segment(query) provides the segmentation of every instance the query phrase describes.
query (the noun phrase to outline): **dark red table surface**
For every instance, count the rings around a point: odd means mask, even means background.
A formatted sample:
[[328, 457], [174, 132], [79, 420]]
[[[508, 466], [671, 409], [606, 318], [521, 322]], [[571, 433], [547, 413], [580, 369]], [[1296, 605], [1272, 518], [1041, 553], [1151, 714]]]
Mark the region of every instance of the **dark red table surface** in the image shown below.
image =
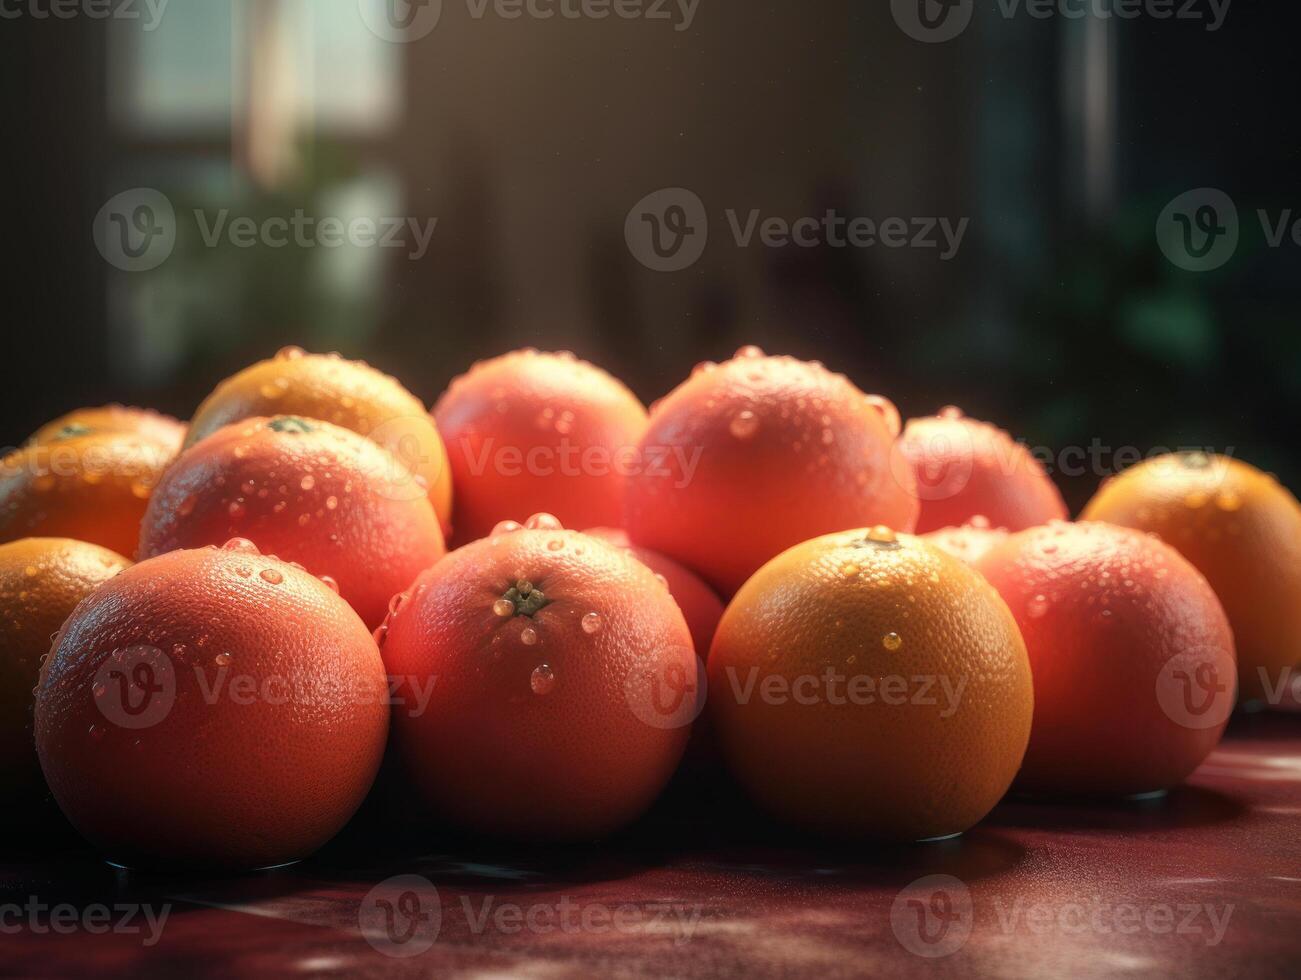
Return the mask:
[[[1008, 800], [977, 828], [951, 842], [891, 848], [810, 844], [758, 817], [725, 793], [678, 790], [643, 823], [617, 840], [581, 848], [511, 848], [459, 838], [425, 825], [395, 829], [386, 814], [364, 814], [325, 852], [292, 868], [228, 878], [143, 875], [111, 869], [83, 847], [49, 831], [8, 834], [0, 867], [0, 974], [7, 976], [430, 976], [475, 978], [888, 976], [1093, 977], [1301, 976], [1301, 714], [1236, 718], [1223, 744], [1184, 786], [1160, 800], [1055, 803]], [[65, 933], [35, 932], [28, 904], [68, 905]], [[143, 906], [168, 915], [157, 932], [139, 910], [123, 925], [122, 914]], [[395, 903], [393, 940], [381, 929], [383, 900]], [[108, 930], [85, 913], [106, 905], [116, 928]], [[398, 875], [418, 875], [429, 883], [413, 889], [386, 881]]]

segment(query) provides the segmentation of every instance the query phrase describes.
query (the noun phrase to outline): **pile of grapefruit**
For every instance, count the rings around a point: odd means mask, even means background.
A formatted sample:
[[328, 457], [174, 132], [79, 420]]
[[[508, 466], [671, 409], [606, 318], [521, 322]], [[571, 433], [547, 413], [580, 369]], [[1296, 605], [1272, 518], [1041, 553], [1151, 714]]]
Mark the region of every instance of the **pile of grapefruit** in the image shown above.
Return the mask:
[[616, 378], [571, 354], [521, 350], [474, 365], [428, 409], [399, 382], [360, 362], [290, 348], [221, 382], [186, 425], [143, 408], [81, 408], [49, 423], [3, 460], [0, 483], [0, 778], [13, 799], [49, 793], [74, 825], [111, 861], [129, 867], [265, 868], [307, 856], [343, 828], [371, 790], [386, 754], [408, 808], [481, 833], [531, 841], [596, 840], [636, 821], [690, 755], [712, 780], [736, 780], [757, 806], [811, 835], [904, 842], [952, 836], [979, 822], [1009, 790], [1048, 797], [1148, 795], [1180, 784], [1215, 747], [1235, 706], [1279, 701], [1301, 659], [1301, 505], [1276, 480], [1243, 462], [1198, 452], [1156, 456], [1108, 481], [1074, 524], [1045, 466], [1007, 432], [950, 408], [904, 423], [894, 405], [825, 367], [745, 347], [723, 363], [704, 362], [649, 410]]

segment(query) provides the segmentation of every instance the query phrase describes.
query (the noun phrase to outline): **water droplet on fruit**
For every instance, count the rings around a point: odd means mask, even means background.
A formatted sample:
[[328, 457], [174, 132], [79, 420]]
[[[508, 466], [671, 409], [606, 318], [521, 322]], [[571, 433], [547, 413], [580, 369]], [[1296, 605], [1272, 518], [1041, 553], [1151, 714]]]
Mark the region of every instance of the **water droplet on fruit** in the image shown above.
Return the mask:
[[327, 509], [332, 511], [336, 509], [338, 505], [338, 498], [335, 496], [329, 496], [326, 500], [325, 505]]
[[495, 600], [492, 607], [493, 612], [496, 616], [504, 618], [512, 616], [515, 611], [515, 605], [512, 601], [503, 598]]
[[526, 521], [524, 527], [530, 529], [557, 530], [562, 530], [563, 526], [557, 517], [544, 511], [530, 516]]
[[668, 580], [663, 574], [659, 573], [655, 573], [654, 577], [658, 583], [666, 589], [668, 588]]
[[340, 586], [336, 579], [329, 575], [321, 575], [319, 578], [322, 583], [333, 592], [337, 594], [340, 592]]
[[867, 534], [867, 540], [875, 543], [888, 544], [897, 543], [897, 538], [894, 531], [888, 527], [883, 525], [877, 525], [870, 529]]
[[991, 525], [989, 518], [979, 514], [972, 517], [969, 522], [971, 527], [979, 529], [989, 529]]
[[1228, 512], [1235, 512], [1241, 509], [1243, 505], [1243, 501], [1240, 495], [1232, 491], [1226, 490], [1220, 492], [1216, 499], [1216, 506], [1221, 510]]
[[590, 635], [599, 632], [602, 626], [602, 621], [600, 615], [595, 612], [589, 612], [582, 617], [581, 623], [581, 627], [584, 632]]
[[846, 577], [852, 577], [857, 576], [860, 571], [860, 567], [857, 564], [849, 563], [841, 567], [842, 574]]
[[295, 360], [300, 359], [305, 356], [306, 352], [300, 346], [290, 345], [282, 348], [276, 353], [276, 360]]
[[547, 695], [555, 686], [555, 674], [547, 664], [542, 664], [534, 669], [530, 678], [530, 687], [534, 694], [541, 695]]
[[937, 414], [937, 417], [944, 419], [956, 420], [965, 418], [965, 413], [959, 407], [952, 405], [941, 408]]
[[549, 550], [554, 552], [563, 549], [565, 543], [560, 539], [554, 539], [549, 541], [547, 546]]
[[1184, 502], [1187, 507], [1191, 509], [1199, 509], [1206, 505], [1209, 500], [1209, 494], [1203, 491], [1193, 491], [1184, 498]]
[[735, 352], [735, 357], [741, 359], [753, 359], [765, 357], [764, 352], [760, 347], [755, 345], [744, 345]]
[[1040, 594], [1034, 596], [1029, 602], [1027, 606], [1027, 614], [1032, 618], [1041, 618], [1048, 612], [1048, 601], [1044, 595]]
[[264, 569], [260, 574], [261, 578], [268, 583], [273, 585], [277, 585], [283, 583], [283, 575], [277, 569]]
[[39, 571], [36, 566], [28, 565], [24, 570], [25, 577], [35, 577]]
[[890, 632], [883, 637], [882, 642], [885, 649], [892, 652], [899, 650], [903, 644], [903, 639], [897, 632]]
[[232, 658], [231, 654], [227, 652], [223, 652], [214, 658], [214, 662], [217, 666], [222, 667], [228, 666], [232, 662]]
[[410, 597], [409, 593], [405, 592], [401, 592], [393, 596], [390, 600], [388, 607], [388, 612], [390, 617], [396, 617], [400, 612]]
[[389, 631], [389, 623], [386, 621], [376, 628], [372, 636], [377, 646], [383, 647]]
[[222, 550], [241, 553], [252, 554], [261, 554], [256, 545], [249, 539], [241, 537], [235, 537], [230, 539], [222, 545]]
[[1185, 454], [1182, 458], [1182, 462], [1186, 468], [1203, 469], [1208, 468], [1211, 464], [1211, 458], [1206, 452], [1193, 452]]
[[497, 535], [514, 532], [520, 530], [522, 526], [518, 522], [511, 520], [504, 520], [495, 525], [491, 535]]
[[305, 491], [309, 491], [313, 489], [315, 485], [315, 478], [309, 474], [302, 477], [300, 484], [301, 489]]
[[754, 412], [744, 409], [731, 419], [729, 426], [729, 431], [737, 439], [747, 439], [755, 435], [759, 427], [759, 421]]
[[520, 634], [520, 638], [522, 643], [527, 646], [537, 645], [538, 640], [538, 635], [535, 629], [531, 627], [525, 627]]

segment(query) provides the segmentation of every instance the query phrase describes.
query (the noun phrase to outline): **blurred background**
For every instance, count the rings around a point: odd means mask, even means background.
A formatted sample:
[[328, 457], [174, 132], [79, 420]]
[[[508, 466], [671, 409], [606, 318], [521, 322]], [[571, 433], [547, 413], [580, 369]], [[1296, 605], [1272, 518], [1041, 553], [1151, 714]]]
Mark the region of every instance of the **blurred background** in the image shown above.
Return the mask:
[[[668, 0], [643, 0], [640, 17], [562, 16], [582, 0], [536, 0], [534, 8], [477, 0], [108, 0], [74, 3], [55, 17], [52, 0], [3, 2], [7, 203], [17, 222], [2, 244], [7, 303], [0, 443], [15, 446], [43, 422], [76, 406], [116, 401], [152, 406], [185, 418], [221, 378], [289, 343], [369, 359], [430, 402], [473, 361], [519, 346], [572, 350], [616, 373], [648, 402], [680, 382], [697, 360], [727, 357], [742, 343], [822, 361], [916, 416], [953, 402], [1035, 446], [1092, 449], [1105, 474], [1120, 447], [1214, 447], [1247, 458], [1301, 488], [1295, 429], [1301, 403], [1301, 242], [1287, 231], [1275, 247], [1265, 230], [1301, 218], [1294, 5], [1193, 0], [1199, 19], [1102, 16], [1112, 4], [1095, 0], [1090, 15], [1034, 17], [1009, 0]], [[968, 221], [959, 249], [739, 245], [726, 216], [795, 219], [833, 211], [845, 218]], [[1158, 218], [1174, 198], [1202, 187], [1225, 191], [1241, 217], [1237, 251], [1211, 271], [1188, 271], [1158, 247]], [[630, 208], [659, 188], [686, 188], [702, 202], [709, 232], [699, 261], [673, 272], [650, 269], [624, 234]], [[408, 223], [401, 246], [245, 243], [225, 231], [235, 219], [291, 219], [298, 211], [314, 220], [438, 219], [423, 255]], [[92, 233], [118, 194], [153, 188], [174, 208], [174, 245], [154, 268], [130, 272]], [[1054, 473], [1074, 508], [1090, 497], [1101, 473], [1090, 463]], [[970, 23], [952, 40], [917, 39], [916, 25], [970, 14]]]

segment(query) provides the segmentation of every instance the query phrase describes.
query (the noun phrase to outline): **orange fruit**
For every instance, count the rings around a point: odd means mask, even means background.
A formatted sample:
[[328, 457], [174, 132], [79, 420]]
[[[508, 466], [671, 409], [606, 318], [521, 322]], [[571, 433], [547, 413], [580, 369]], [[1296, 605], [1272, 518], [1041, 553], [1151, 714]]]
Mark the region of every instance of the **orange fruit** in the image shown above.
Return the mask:
[[1188, 559], [1209, 581], [1227, 612], [1236, 642], [1240, 699], [1277, 701], [1291, 679], [1292, 669], [1301, 664], [1301, 503], [1273, 477], [1240, 460], [1200, 452], [1159, 456], [1134, 466], [1105, 484], [1084, 510], [1085, 518], [1154, 532]]
[[959, 527], [949, 527], [929, 532], [920, 536], [937, 547], [970, 565], [976, 563], [985, 553], [1007, 539], [1010, 532], [1003, 528], [992, 528], [984, 517], [975, 517], [972, 522]]
[[993, 425], [965, 417], [960, 409], [948, 407], [935, 416], [909, 420], [899, 443], [904, 457], [911, 465], [921, 503], [917, 527], [918, 534], [967, 523], [979, 515], [995, 526], [1016, 531], [1069, 516], [1060, 492], [1042, 465], [1027, 448]]
[[527, 349], [476, 363], [468, 373], [455, 379], [434, 406], [434, 414], [448, 444], [456, 486], [455, 541], [462, 544], [485, 535], [498, 523], [524, 510], [550, 512], [568, 526], [619, 525], [628, 468], [635, 463], [636, 447], [646, 425], [646, 409], [623, 384], [604, 371], [567, 353], [550, 353]]
[[121, 554], [134, 555], [141, 519], [154, 486], [174, 455], [172, 447], [136, 433], [96, 432], [83, 435], [73, 435], [13, 451], [0, 464], [0, 542], [35, 536], [67, 537], [100, 545]]
[[420, 576], [378, 633], [389, 675], [400, 680], [394, 701], [393, 739], [412, 786], [439, 812], [459, 825], [484, 833], [528, 840], [586, 839], [606, 835], [640, 816], [663, 788], [682, 757], [699, 699], [697, 662], [683, 615], [655, 574], [625, 551], [596, 538], [563, 529], [552, 515], [534, 515], [522, 529], [514, 522], [452, 553]]
[[880, 527], [826, 535], [795, 546], [767, 563], [737, 593], [720, 623], [708, 661], [709, 706], [728, 764], [754, 798], [781, 818], [814, 831], [843, 836], [905, 841], [947, 836], [966, 830], [987, 814], [1012, 783], [1026, 747], [1034, 704], [1029, 662], [1012, 614], [994, 590], [969, 566], [916, 537]]
[[1059, 522], [1013, 535], [978, 561], [977, 567], [1006, 600], [1022, 629], [1034, 677], [1035, 711], [1033, 731], [1017, 785], [1030, 791], [1066, 794], [1132, 795], [1169, 789], [1190, 774], [1217, 744], [1232, 706], [1233, 638], [1224, 612], [1205, 579], [1173, 549], [1144, 533], [1103, 524]]
[[446, 551], [438, 520], [422, 486], [389, 451], [350, 430], [317, 420], [279, 416], [272, 419], [250, 419], [225, 427], [185, 451], [163, 477], [153, 495], [140, 530], [139, 556], [143, 559], [179, 549], [219, 544], [237, 536], [251, 540], [261, 549], [302, 565], [312, 574], [331, 578], [371, 630], [383, 621], [390, 599]]
[[186, 425], [171, 417], [148, 409], [113, 404], [96, 408], [81, 408], [68, 413], [42, 426], [29, 440], [29, 444], [43, 444], [67, 437], [97, 433], [133, 433], [143, 435], [170, 447], [174, 453], [178, 453], [186, 435]]
[[357, 432], [389, 450], [426, 485], [430, 500], [446, 530], [452, 512], [452, 478], [443, 441], [425, 406], [400, 383], [363, 362], [346, 360], [335, 354], [309, 354], [296, 347], [283, 348], [274, 358], [256, 363], [223, 381], [200, 406], [191, 422], [185, 444], [187, 448], [226, 425], [252, 417], [291, 415], [322, 420]]
[[790, 357], [766, 357], [756, 348], [743, 348], [730, 362], [699, 365], [690, 378], [655, 405], [642, 443], [638, 469], [631, 478], [623, 525], [634, 543], [662, 553], [698, 572], [724, 595], [730, 595], [766, 561], [794, 544], [824, 533], [880, 523], [911, 531], [918, 507], [907, 466], [891, 468], [899, 415], [887, 400], [865, 395], [841, 375]]
[[692, 637], [695, 650], [703, 662], [707, 657], [713, 637], [724, 610], [723, 604], [715, 592], [698, 576], [677, 562], [652, 550], [631, 545], [625, 531], [612, 528], [594, 528], [585, 532], [627, 550], [663, 580], [674, 600], [682, 611]]
[[73, 825], [115, 864], [165, 869], [195, 865], [247, 870], [296, 860], [317, 849], [339, 830], [359, 806], [378, 770], [388, 730], [387, 683], [372, 635], [348, 605], [321, 581], [287, 563], [262, 555], [245, 541], [227, 547], [177, 551], [138, 564], [109, 580], [81, 604], [64, 626], [40, 675], [35, 711], [36, 745], [53, 796]]
[[29, 538], [0, 545], [0, 685], [0, 784], [10, 791], [41, 785], [41, 777], [33, 742], [32, 720], [33, 690], [40, 672], [40, 661], [49, 651], [52, 637], [82, 599], [131, 563], [126, 558], [99, 546], [69, 539]]

